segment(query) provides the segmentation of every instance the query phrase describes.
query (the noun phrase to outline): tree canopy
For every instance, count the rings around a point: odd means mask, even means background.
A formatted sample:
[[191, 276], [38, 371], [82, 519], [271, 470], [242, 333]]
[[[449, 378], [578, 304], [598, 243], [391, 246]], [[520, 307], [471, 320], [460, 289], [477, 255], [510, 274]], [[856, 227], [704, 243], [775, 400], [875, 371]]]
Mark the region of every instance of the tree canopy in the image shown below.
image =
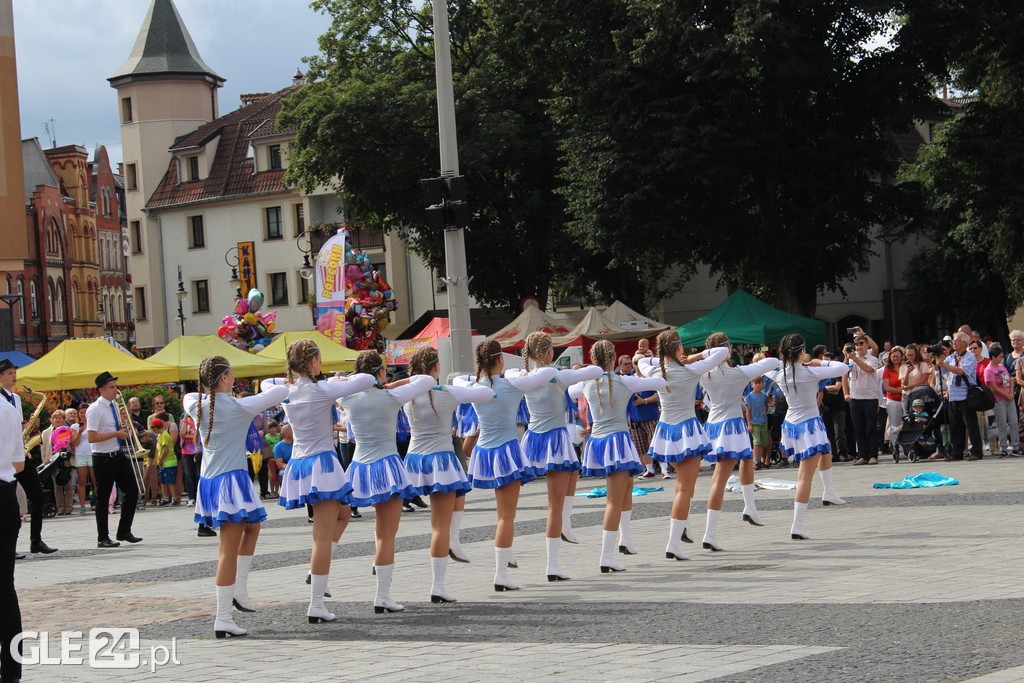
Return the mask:
[[[791, 0], [677, 0], [448, 0], [461, 168], [467, 179], [474, 216], [466, 235], [471, 293], [485, 304], [513, 307], [526, 295], [545, 300], [550, 291], [596, 301], [618, 298], [641, 310], [680, 287], [701, 263], [727, 284], [745, 287], [787, 310], [812, 316], [819, 291], [838, 288], [868, 256], [873, 233], [911, 224], [916, 185], [891, 183], [899, 163], [885, 136], [932, 112], [932, 78], [950, 61], [928, 44], [924, 2]], [[312, 6], [333, 19], [310, 63], [309, 84], [286, 101], [281, 120], [297, 129], [288, 178], [306, 188], [338, 180], [353, 221], [362, 226], [399, 230], [432, 268], [443, 266], [442, 236], [424, 231], [418, 179], [436, 174], [438, 154], [430, 6], [413, 0], [317, 0]]]

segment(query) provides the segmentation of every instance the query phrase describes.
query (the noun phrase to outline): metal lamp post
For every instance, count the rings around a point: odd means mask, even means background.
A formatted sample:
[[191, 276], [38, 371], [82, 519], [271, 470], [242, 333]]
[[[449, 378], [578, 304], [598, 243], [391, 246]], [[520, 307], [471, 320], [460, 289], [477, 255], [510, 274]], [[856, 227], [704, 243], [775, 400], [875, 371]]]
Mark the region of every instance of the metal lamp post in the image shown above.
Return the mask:
[[[311, 263], [310, 256], [313, 250], [312, 242], [305, 231], [296, 238], [296, 245], [298, 249], [303, 255], [303, 265], [300, 271], [300, 275], [304, 280], [309, 281], [314, 277], [314, 269]], [[310, 306], [312, 321], [315, 329], [317, 323], [315, 306]], [[303, 244], [303, 239], [305, 239], [305, 247]]]
[[177, 321], [179, 322], [181, 335], [185, 336], [185, 322], [186, 318], [184, 314], [183, 305], [189, 293], [185, 290], [183, 281], [181, 265], [179, 265], [177, 270], [178, 272], [178, 287], [176, 293], [178, 304], [178, 314]]
[[236, 299], [241, 299], [241, 281], [238, 272], [238, 267], [240, 262], [238, 254], [238, 246], [229, 248], [225, 254], [225, 262], [231, 269], [231, 276], [228, 283], [236, 289]]

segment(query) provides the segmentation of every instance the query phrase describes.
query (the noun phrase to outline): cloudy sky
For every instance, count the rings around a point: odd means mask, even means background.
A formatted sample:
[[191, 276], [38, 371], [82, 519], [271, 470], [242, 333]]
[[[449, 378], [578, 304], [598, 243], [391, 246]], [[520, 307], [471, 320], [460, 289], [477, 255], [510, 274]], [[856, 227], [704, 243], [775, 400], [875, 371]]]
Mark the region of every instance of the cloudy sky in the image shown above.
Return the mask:
[[[45, 148], [50, 144], [43, 122], [53, 119], [58, 145], [81, 144], [91, 149], [97, 142], [107, 146], [115, 163], [121, 158], [116, 94], [106, 80], [127, 58], [152, 0], [13, 0], [20, 100], [22, 138], [38, 137]], [[219, 92], [220, 112], [224, 114], [237, 108], [240, 93], [274, 91], [289, 85], [296, 67], [304, 68], [302, 57], [316, 53], [316, 40], [329, 26], [329, 19], [309, 9], [308, 0], [173, 0], [206, 64], [227, 80]]]

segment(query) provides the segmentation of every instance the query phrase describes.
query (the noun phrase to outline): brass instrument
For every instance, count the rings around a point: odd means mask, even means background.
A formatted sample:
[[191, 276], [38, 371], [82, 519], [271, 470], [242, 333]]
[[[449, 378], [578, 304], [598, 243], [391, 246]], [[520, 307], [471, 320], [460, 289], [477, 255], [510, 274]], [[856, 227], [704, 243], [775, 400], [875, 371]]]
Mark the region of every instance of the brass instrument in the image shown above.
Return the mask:
[[41, 434], [37, 434], [30, 438], [31, 432], [35, 429], [38, 424], [40, 416], [46, 404], [48, 398], [47, 394], [40, 392], [35, 392], [25, 387], [31, 393], [40, 398], [39, 403], [23, 429], [22, 439], [24, 446], [24, 453], [25, 457], [29, 457], [31, 450], [41, 444]]
[[150, 453], [149, 449], [144, 448], [138, 435], [128, 407], [120, 391], [116, 398], [120, 420], [123, 428], [129, 433], [126, 446], [127, 454], [138, 488], [140, 497], [145, 495], [145, 483], [141, 461], [148, 457]]

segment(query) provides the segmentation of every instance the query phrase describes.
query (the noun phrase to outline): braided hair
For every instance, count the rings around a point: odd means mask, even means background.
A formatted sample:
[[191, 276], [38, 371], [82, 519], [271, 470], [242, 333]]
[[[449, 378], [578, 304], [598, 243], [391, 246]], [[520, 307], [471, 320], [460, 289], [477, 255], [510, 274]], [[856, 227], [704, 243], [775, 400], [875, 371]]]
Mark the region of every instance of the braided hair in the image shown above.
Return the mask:
[[494, 340], [489, 340], [481, 343], [477, 346], [475, 354], [476, 366], [476, 380], [478, 383], [485, 374], [490, 379], [491, 372], [500, 362], [502, 351], [500, 344]]
[[[410, 361], [410, 374], [415, 375], [430, 375], [431, 371], [435, 365], [439, 364], [439, 356], [437, 351], [429, 346], [424, 346], [416, 351]], [[433, 401], [433, 390], [427, 393], [430, 404], [435, 416], [439, 416]], [[415, 398], [411, 403], [415, 405]]]
[[355, 361], [354, 368], [355, 372], [369, 374], [375, 378], [375, 387], [382, 388], [377, 378], [378, 373], [384, 366], [384, 362], [378, 352], [373, 350], [365, 350], [360, 353]]
[[197, 409], [198, 410], [196, 423], [197, 427], [202, 424], [202, 394], [205, 388], [209, 395], [210, 410], [204, 442], [206, 446], [210, 446], [212, 439], [212, 432], [215, 408], [216, 395], [215, 388], [223, 376], [231, 367], [229, 363], [223, 356], [211, 356], [203, 360], [199, 368], [199, 388], [200, 398]]
[[300, 377], [306, 377], [312, 379], [311, 366], [313, 360], [320, 356], [320, 350], [316, 342], [311, 339], [300, 339], [288, 345], [286, 352], [286, 356], [288, 367], [288, 378], [290, 382], [294, 381], [293, 372]]
[[[591, 362], [602, 368], [606, 373], [612, 371], [616, 358], [616, 352], [612, 343], [606, 340], [600, 340], [593, 345], [591, 349]], [[607, 383], [610, 403], [613, 397], [612, 378], [610, 373], [607, 377]], [[603, 409], [600, 388], [600, 380], [596, 380], [595, 385], [597, 392], [599, 404]]]
[[792, 367], [793, 373], [794, 393], [796, 390], [796, 366], [801, 360], [803, 356], [806, 344], [804, 338], [799, 334], [793, 333], [783, 337], [780, 342], [779, 349], [779, 354], [782, 360], [783, 378], [784, 383], [789, 381], [786, 378], [786, 370], [787, 366]]
[[[681, 341], [677, 330], [673, 329], [662, 331], [658, 336], [656, 341], [662, 378], [667, 381], [667, 373], [666, 360], [669, 359], [681, 365], [678, 360], [678, 354], [682, 347]], [[666, 386], [666, 392], [671, 393], [670, 387]]]
[[530, 361], [534, 360], [538, 366], [545, 366], [545, 356], [547, 352], [553, 345], [551, 337], [548, 333], [537, 331], [528, 335], [525, 341], [523, 356], [525, 360], [524, 365], [527, 372], [530, 370]]

